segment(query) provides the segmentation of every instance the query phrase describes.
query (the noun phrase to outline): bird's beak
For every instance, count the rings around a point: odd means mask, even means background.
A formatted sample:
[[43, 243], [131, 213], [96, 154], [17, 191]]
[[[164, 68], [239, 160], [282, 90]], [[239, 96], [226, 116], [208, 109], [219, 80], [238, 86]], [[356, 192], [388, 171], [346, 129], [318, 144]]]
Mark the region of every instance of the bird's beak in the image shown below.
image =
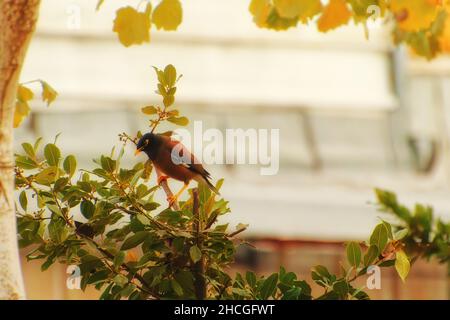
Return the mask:
[[136, 156], [141, 153], [141, 152], [143, 148], [140, 148], [135, 151], [135, 156]]

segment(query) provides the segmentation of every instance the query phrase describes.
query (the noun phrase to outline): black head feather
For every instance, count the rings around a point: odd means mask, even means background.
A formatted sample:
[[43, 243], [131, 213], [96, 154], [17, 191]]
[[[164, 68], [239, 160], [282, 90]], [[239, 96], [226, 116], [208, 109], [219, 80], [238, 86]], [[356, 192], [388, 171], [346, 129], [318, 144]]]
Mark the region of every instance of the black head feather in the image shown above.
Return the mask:
[[154, 160], [158, 150], [162, 143], [162, 137], [157, 134], [150, 133], [146, 133], [141, 137], [136, 146], [138, 150], [140, 150], [146, 153], [150, 159]]

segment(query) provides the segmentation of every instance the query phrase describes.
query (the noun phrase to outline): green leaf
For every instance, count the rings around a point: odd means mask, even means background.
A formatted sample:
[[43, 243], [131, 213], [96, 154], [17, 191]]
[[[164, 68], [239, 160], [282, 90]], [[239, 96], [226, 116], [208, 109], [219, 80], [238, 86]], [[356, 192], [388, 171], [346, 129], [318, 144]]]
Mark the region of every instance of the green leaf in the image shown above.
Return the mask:
[[371, 245], [368, 249], [364, 257], [364, 266], [369, 266], [379, 255], [379, 251], [377, 246], [375, 245]]
[[297, 287], [295, 287], [286, 291], [282, 297], [281, 300], [297, 300], [301, 292], [301, 288]]
[[273, 274], [266, 279], [265, 279], [260, 288], [259, 293], [260, 293], [261, 299], [266, 300], [276, 292], [277, 285], [278, 279], [278, 273], [273, 273]]
[[239, 288], [237, 287], [233, 287], [232, 286], [231, 291], [233, 294], [238, 296], [237, 300], [238, 299], [242, 299], [244, 297], [250, 298], [251, 297], [251, 293], [248, 290]]
[[[155, 258], [155, 252], [153, 251], [149, 251], [151, 252], [147, 252], [141, 257], [136, 265], [136, 267], [140, 268], [144, 266], [150, 261]], [[143, 247], [145, 245], [144, 243]]]
[[388, 231], [386, 225], [383, 223], [379, 223], [375, 228], [371, 236], [369, 241], [370, 245], [376, 245], [378, 249], [379, 255], [383, 252], [386, 245], [388, 241]]
[[49, 255], [47, 259], [41, 266], [41, 271], [44, 271], [48, 269], [55, 261], [55, 257], [54, 255], [50, 255], [50, 257]]
[[167, 119], [170, 122], [181, 126], [185, 126], [189, 124], [189, 122], [188, 118], [184, 117], [171, 117]]
[[171, 64], [170, 64], [166, 66], [164, 70], [164, 75], [166, 83], [168, 87], [173, 87], [176, 81], [176, 71], [175, 67]]
[[311, 276], [314, 281], [321, 286], [325, 287], [325, 284], [330, 283], [332, 279], [332, 276], [327, 269], [327, 268], [321, 265], [316, 266], [312, 268]]
[[111, 173], [112, 172], [116, 169], [116, 161], [108, 157], [102, 155], [101, 158], [101, 165], [104, 170]]
[[24, 211], [28, 210], [27, 209], [27, 196], [25, 191], [23, 191], [20, 193], [19, 200], [20, 204]]
[[304, 280], [300, 281], [296, 281], [295, 284], [295, 285], [301, 288], [301, 293], [299, 297], [300, 300], [309, 300], [312, 298], [311, 295], [311, 288], [309, 284], [305, 281]]
[[146, 238], [148, 235], [149, 234], [145, 231], [139, 231], [134, 234], [126, 239], [122, 245], [120, 250], [127, 250], [135, 247], [142, 243]]
[[194, 277], [191, 271], [181, 270], [174, 275], [174, 278], [180, 285], [182, 287], [185, 294], [193, 294], [194, 292]]
[[99, 298], [99, 300], [106, 300], [110, 299], [111, 295], [110, 296], [110, 291], [114, 284], [115, 283], [110, 283], [103, 292]]
[[389, 239], [393, 239], [392, 226], [387, 222], [383, 220], [382, 222], [385, 226], [387, 231], [387, 234]]
[[27, 155], [31, 158], [34, 158], [35, 156], [35, 151], [33, 147], [30, 143], [22, 143], [22, 147]]
[[361, 289], [355, 289], [354, 287], [350, 286], [349, 292], [351, 295], [353, 297], [359, 300], [370, 300], [370, 297]]
[[396, 195], [391, 192], [379, 189], [375, 189], [376, 196], [378, 201], [382, 206], [385, 211], [390, 211], [403, 220], [407, 222], [411, 221], [411, 214], [407, 208], [398, 204]]
[[125, 286], [125, 287], [120, 293], [121, 296], [124, 297], [128, 297], [136, 288], [137, 287], [133, 284], [129, 283], [129, 284]]
[[245, 277], [248, 284], [251, 288], [254, 288], [256, 285], [257, 281], [256, 276], [254, 272], [247, 271]]
[[91, 219], [94, 214], [95, 210], [95, 206], [91, 201], [87, 200], [83, 200], [80, 205], [80, 210], [82, 214], [86, 219]]
[[117, 285], [121, 287], [125, 286], [128, 282], [127, 276], [126, 278], [125, 276], [121, 274], [117, 274], [114, 278], [113, 280]]
[[37, 152], [39, 148], [43, 138], [42, 137], [38, 137], [35, 142], [33, 146], [34, 150], [34, 154], [35, 153]]
[[63, 167], [65, 171], [69, 176], [71, 178], [74, 174], [75, 173], [77, 164], [76, 159], [74, 155], [70, 155], [66, 157], [63, 163]]
[[179, 283], [174, 279], [171, 279], [171, 286], [174, 291], [175, 292], [177, 296], [182, 296], [183, 294], [183, 290]]
[[68, 183], [68, 179], [67, 177], [64, 177], [57, 179], [54, 185], [54, 190], [57, 192], [61, 191], [67, 184]]
[[61, 156], [61, 154], [59, 149], [55, 144], [49, 143], [51, 144], [47, 144], [44, 149], [44, 155], [47, 162], [50, 166], [58, 166]]
[[194, 263], [198, 262], [201, 258], [202, 257], [202, 253], [198, 246], [196, 244], [189, 249], [190, 256], [192, 260]]
[[125, 260], [125, 256], [126, 256], [124, 251], [118, 251], [118, 252], [114, 258], [114, 259], [113, 263], [116, 270], [123, 264]]
[[350, 265], [355, 267], [356, 268], [360, 265], [361, 259], [361, 252], [360, 245], [356, 242], [349, 242], [347, 245], [346, 250], [348, 262], [350, 263]]
[[140, 169], [142, 170], [139, 170], [134, 174], [130, 180], [130, 185], [132, 186], [137, 185], [135, 184], [139, 181], [139, 177], [140, 179], [144, 171], [144, 169]]
[[95, 273], [90, 277], [89, 276], [88, 284], [96, 284], [96, 283], [105, 281], [108, 277], [110, 273], [110, 271], [108, 270], [102, 270]]
[[[48, 225], [48, 229], [50, 238], [53, 242], [59, 243], [65, 240], [67, 235], [67, 230], [65, 227], [65, 222], [62, 218], [58, 217], [56, 218], [52, 218], [52, 219]], [[57, 216], [52, 216], [55, 217]]]
[[22, 169], [28, 170], [37, 168], [38, 166], [38, 165], [35, 161], [28, 157], [24, 156], [16, 156], [16, 157], [15, 161], [17, 166]]
[[340, 297], [341, 298], [345, 299], [347, 296], [349, 292], [349, 285], [346, 280], [342, 280], [335, 282], [333, 285], [333, 291], [335, 291]]
[[35, 181], [39, 184], [45, 185], [49, 185], [55, 181], [58, 175], [59, 171], [57, 167], [52, 166], [45, 169], [40, 172], [34, 177]]
[[165, 86], [165, 77], [164, 72], [155, 66], [153, 66], [153, 70], [154, 69], [158, 79], [159, 84], [162, 84], [160, 85]]
[[395, 268], [397, 272], [402, 280], [404, 282], [410, 270], [410, 264], [409, 260], [407, 256], [403, 250], [401, 250], [396, 253]]
[[296, 274], [292, 272], [285, 272], [284, 269], [280, 268], [279, 279], [279, 281], [283, 283], [284, 284], [291, 286], [297, 278]]
[[147, 160], [144, 165], [144, 170], [141, 177], [145, 180], [149, 179], [152, 171], [153, 169], [153, 165], [151, 160]]
[[110, 180], [111, 179], [108, 174], [104, 169], [100, 168], [97, 168], [92, 171], [95, 175], [96, 175], [107, 180]]
[[158, 112], [156, 107], [154, 106], [148, 106], [141, 108], [142, 113], [149, 115], [156, 114]]
[[[170, 107], [175, 101], [175, 97], [172, 95], [166, 94], [163, 99], [163, 103], [166, 107]], [[168, 119], [174, 118], [176, 117], [171, 117]]]
[[409, 232], [409, 231], [406, 227], [405, 229], [397, 230], [399, 231], [395, 232], [394, 237], [395, 240], [400, 240], [407, 236]]

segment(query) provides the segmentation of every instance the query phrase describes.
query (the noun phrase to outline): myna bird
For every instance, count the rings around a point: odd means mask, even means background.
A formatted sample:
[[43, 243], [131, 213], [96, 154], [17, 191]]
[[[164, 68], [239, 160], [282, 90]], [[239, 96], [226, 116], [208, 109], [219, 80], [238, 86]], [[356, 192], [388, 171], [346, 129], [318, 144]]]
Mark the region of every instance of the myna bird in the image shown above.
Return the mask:
[[[185, 184], [178, 193], [168, 199], [170, 205], [172, 205], [184, 191], [188, 186], [190, 181], [194, 180], [200, 183], [204, 183], [214, 192], [219, 195], [220, 194], [210, 181], [210, 175], [197, 160], [187, 149], [181, 142], [172, 140], [169, 136], [147, 133], [142, 136], [137, 145], [136, 155], [142, 151], [145, 152], [152, 162], [155, 168], [165, 175], [158, 178], [158, 184], [170, 177], [177, 180], [181, 181]], [[176, 148], [175, 152], [171, 152]]]

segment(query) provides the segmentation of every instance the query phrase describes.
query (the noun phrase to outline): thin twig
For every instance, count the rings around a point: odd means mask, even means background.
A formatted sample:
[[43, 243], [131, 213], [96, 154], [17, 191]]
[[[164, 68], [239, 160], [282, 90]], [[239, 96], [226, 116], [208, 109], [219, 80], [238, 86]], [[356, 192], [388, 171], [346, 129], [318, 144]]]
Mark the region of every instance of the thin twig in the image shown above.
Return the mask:
[[[202, 252], [201, 258], [194, 265], [194, 284], [195, 292], [197, 299], [202, 300], [206, 299], [206, 292], [205, 267], [205, 257]], [[202, 233], [202, 222], [200, 217], [199, 202], [199, 198], [198, 189], [194, 188], [192, 193], [193, 197], [193, 215], [194, 221], [193, 226], [195, 237], [197, 247], [202, 251], [203, 244]]]
[[247, 229], [247, 227], [243, 228], [242, 228], [229, 234], [228, 237], [229, 238], [231, 238], [239, 234]]

